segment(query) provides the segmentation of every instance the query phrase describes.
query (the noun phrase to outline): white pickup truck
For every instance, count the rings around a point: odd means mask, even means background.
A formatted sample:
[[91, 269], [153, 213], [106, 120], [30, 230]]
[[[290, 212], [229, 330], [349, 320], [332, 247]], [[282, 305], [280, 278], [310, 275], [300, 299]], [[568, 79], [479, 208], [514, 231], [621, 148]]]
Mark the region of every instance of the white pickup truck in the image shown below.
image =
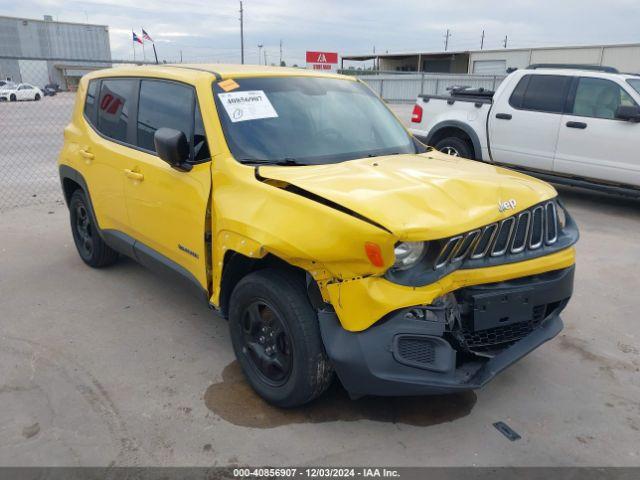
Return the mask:
[[622, 74], [609, 67], [534, 65], [511, 73], [495, 92], [454, 88], [450, 96], [420, 95], [412, 111], [412, 132], [421, 141], [449, 154], [503, 165], [522, 170], [550, 181], [636, 196], [640, 195], [640, 75]]

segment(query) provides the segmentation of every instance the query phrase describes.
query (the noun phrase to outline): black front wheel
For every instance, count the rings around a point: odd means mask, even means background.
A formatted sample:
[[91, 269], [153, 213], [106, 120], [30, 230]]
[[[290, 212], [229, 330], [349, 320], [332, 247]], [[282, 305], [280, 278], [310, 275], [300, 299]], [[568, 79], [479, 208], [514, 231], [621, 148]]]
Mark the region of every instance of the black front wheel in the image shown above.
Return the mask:
[[69, 203], [71, 227], [75, 245], [82, 260], [88, 265], [95, 268], [100, 268], [113, 264], [118, 258], [118, 253], [105, 244], [100, 236], [84, 192], [78, 189], [72, 195]]
[[36, 100], [34, 101], [39, 101], [41, 97], [40, 94], [36, 94], [34, 98]]
[[317, 315], [310, 303], [301, 281], [295, 273], [274, 269], [266, 269], [249, 274], [238, 283], [231, 296], [229, 316], [231, 339], [236, 356], [248, 381], [254, 390], [268, 402], [281, 407], [295, 407], [309, 402], [323, 393], [333, 380], [333, 371], [326, 355], [320, 334]]

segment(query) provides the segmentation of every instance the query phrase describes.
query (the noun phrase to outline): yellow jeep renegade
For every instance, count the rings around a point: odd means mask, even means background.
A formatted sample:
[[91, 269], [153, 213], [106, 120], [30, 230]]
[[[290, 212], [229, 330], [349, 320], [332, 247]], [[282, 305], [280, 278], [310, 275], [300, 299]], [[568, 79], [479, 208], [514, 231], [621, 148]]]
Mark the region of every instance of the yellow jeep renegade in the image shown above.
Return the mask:
[[351, 396], [432, 394], [479, 388], [501, 371], [561, 331], [560, 313], [572, 294], [577, 227], [547, 183], [492, 165], [448, 156], [418, 143], [367, 85], [352, 78], [295, 69], [183, 64], [109, 69], [91, 73], [81, 80], [71, 123], [66, 128], [58, 168], [70, 214], [73, 237], [82, 261], [92, 267], [106, 267], [124, 254], [187, 285], [228, 318], [234, 351], [250, 384], [267, 402], [286, 407], [303, 404], [321, 395], [336, 374]]

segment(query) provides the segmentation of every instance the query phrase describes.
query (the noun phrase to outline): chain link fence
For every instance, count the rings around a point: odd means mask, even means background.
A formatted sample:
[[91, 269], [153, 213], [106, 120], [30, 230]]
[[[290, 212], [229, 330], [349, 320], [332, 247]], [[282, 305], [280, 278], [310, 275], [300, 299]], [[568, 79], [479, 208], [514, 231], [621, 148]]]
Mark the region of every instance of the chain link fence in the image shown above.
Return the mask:
[[[449, 87], [456, 86], [465, 86], [473, 88], [483, 88], [491, 90], [495, 90], [507, 75], [450, 74], [381, 72], [374, 74], [369, 72], [365, 74], [354, 74], [368, 84], [381, 98], [390, 103], [413, 103], [418, 95], [426, 94], [439, 95], [447, 95]], [[345, 73], [353, 74], [353, 71], [345, 71]]]
[[[57, 169], [57, 158], [63, 143], [63, 130], [70, 120], [75, 98], [75, 91], [81, 76], [93, 70], [131, 63], [131, 61], [103, 61], [56, 58], [32, 58], [0, 56], [0, 211], [27, 205], [62, 200]], [[408, 104], [413, 102], [419, 93], [446, 93], [446, 88], [455, 85], [468, 85], [474, 87], [495, 88], [503, 78], [472, 75], [388, 74], [371, 75], [362, 75], [362, 79], [387, 101]], [[397, 105], [398, 113], [403, 117], [405, 106]], [[57, 90], [54, 95], [49, 94], [51, 90]]]
[[0, 56], [0, 211], [31, 204], [62, 200], [57, 169], [57, 158], [63, 143], [63, 130], [70, 120], [78, 82], [81, 76], [91, 71], [132, 62], [128, 61], [103, 61], [56, 58], [33, 58]]

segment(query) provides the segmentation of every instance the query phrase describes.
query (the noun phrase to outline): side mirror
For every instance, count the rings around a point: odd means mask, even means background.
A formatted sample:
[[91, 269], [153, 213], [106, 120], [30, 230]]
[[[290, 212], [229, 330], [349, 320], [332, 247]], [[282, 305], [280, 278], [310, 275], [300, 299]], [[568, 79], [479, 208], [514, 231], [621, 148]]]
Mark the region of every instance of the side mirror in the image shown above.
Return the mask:
[[640, 122], [640, 107], [636, 106], [619, 106], [616, 111], [615, 116], [616, 119], [637, 123]]
[[159, 128], [154, 135], [154, 143], [157, 154], [160, 158], [174, 168], [181, 171], [191, 171], [192, 166], [188, 161], [190, 153], [189, 145], [185, 133], [181, 131], [169, 128]]

